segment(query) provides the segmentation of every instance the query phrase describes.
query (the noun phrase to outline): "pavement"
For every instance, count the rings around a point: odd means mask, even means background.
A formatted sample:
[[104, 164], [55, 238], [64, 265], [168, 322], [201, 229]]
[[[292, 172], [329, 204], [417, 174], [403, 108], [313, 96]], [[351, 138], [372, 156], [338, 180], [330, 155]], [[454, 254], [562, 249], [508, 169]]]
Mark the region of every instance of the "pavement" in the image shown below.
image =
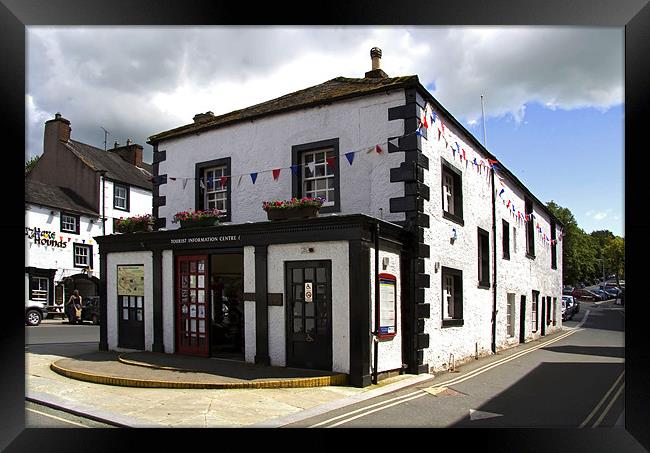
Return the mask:
[[281, 367], [261, 367], [234, 360], [197, 358], [175, 355], [140, 352], [125, 353], [97, 351], [97, 343], [80, 343], [26, 347], [26, 399], [102, 422], [124, 427], [277, 427], [340, 407], [387, 393], [433, 378], [432, 374], [418, 375], [399, 375], [362, 389], [345, 385], [347, 376], [342, 374]]

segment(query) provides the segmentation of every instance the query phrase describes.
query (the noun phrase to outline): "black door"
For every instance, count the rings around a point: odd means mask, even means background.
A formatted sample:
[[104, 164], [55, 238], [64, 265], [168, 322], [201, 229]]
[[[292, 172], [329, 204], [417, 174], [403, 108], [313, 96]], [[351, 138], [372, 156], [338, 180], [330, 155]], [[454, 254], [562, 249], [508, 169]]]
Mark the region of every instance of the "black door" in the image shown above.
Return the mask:
[[546, 325], [546, 302], [547, 298], [543, 297], [542, 296], [541, 305], [541, 335], [543, 336], [545, 335]]
[[520, 307], [520, 332], [519, 339], [520, 343], [524, 343], [525, 341], [525, 325], [526, 303], [526, 296], [522, 294], [521, 298]]
[[286, 319], [287, 341], [287, 366], [292, 367], [326, 370], [332, 370], [332, 336], [331, 319], [332, 315], [331, 300], [331, 261], [312, 261], [286, 262], [285, 269]]
[[144, 296], [118, 296], [118, 346], [124, 348], [144, 350]]

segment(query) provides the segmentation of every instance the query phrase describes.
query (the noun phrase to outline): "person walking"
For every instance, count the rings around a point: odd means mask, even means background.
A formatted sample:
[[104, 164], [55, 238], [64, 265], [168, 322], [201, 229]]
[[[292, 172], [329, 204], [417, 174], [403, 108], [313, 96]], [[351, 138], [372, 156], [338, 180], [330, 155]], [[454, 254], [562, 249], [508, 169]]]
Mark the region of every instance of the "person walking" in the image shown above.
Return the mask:
[[66, 305], [66, 310], [70, 325], [71, 324], [76, 324], [80, 323], [82, 303], [82, 299], [77, 289], [75, 289], [72, 294]]

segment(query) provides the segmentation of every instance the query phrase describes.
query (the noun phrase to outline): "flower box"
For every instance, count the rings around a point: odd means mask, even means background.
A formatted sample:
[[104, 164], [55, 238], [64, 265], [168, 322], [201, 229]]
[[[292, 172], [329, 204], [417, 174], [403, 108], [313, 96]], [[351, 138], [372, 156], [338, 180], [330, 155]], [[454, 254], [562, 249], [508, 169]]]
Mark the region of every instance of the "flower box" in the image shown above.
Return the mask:
[[268, 220], [282, 220], [296, 218], [307, 218], [319, 216], [318, 215], [320, 208], [325, 200], [321, 198], [314, 198], [304, 197], [300, 199], [294, 198], [288, 201], [267, 201], [263, 202], [263, 208], [267, 213]]
[[153, 231], [154, 219], [151, 215], [147, 214], [148, 215], [137, 216], [125, 218], [120, 218], [117, 222], [115, 228], [115, 232], [119, 233], [123, 233], [146, 232]]
[[219, 224], [219, 220], [212, 218], [206, 218], [208, 219], [194, 220], [180, 220], [180, 228], [195, 228], [208, 227], [215, 226]]
[[317, 217], [319, 213], [319, 208], [312, 206], [305, 206], [301, 207], [296, 207], [281, 209], [271, 209], [267, 211], [267, 216], [269, 220], [283, 220], [295, 218], [304, 218]]
[[219, 220], [222, 214], [218, 209], [207, 211], [186, 211], [180, 212], [174, 215], [173, 223], [180, 223], [180, 228], [199, 228], [215, 226], [219, 224]]

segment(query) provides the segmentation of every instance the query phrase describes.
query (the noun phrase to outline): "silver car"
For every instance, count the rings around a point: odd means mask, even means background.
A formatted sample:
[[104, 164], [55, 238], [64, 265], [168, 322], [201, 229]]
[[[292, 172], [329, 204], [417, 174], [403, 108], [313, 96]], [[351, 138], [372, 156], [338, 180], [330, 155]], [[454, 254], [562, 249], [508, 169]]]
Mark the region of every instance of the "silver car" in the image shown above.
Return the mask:
[[43, 319], [47, 318], [48, 313], [46, 301], [38, 301], [26, 299], [25, 304], [25, 321], [26, 325], [31, 326], [36, 326], [40, 324]]

